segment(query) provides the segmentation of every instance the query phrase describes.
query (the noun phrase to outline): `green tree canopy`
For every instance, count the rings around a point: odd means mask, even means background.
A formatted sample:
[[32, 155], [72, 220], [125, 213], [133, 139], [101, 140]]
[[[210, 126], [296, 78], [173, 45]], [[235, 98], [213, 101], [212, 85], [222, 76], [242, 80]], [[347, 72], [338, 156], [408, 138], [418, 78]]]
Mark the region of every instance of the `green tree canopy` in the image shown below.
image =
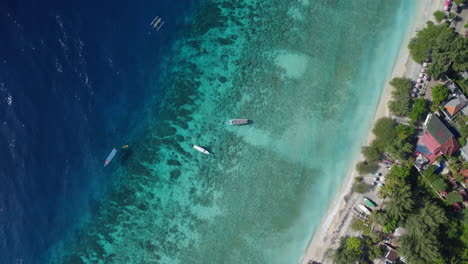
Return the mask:
[[405, 185], [395, 190], [395, 191], [391, 196], [391, 200], [386, 209], [391, 217], [401, 220], [406, 218], [407, 214], [411, 212], [414, 203], [412, 197], [411, 191], [409, 185]]
[[431, 88], [432, 94], [433, 105], [438, 106], [447, 98], [449, 92], [448, 89], [448, 88], [441, 84], [438, 85]]
[[468, 116], [460, 115], [459, 114], [456, 118], [456, 124], [457, 130], [461, 135], [462, 136], [466, 138], [468, 137]]
[[375, 145], [378, 149], [382, 150], [386, 150], [387, 147], [394, 141], [397, 136], [397, 132], [395, 128], [396, 124], [391, 118], [385, 117], [376, 121], [376, 122], [372, 131], [376, 137], [375, 141]]
[[353, 190], [358, 193], [363, 193], [367, 192], [370, 186], [371, 185], [364, 183], [366, 182], [355, 182], [353, 186]]
[[413, 105], [412, 110], [409, 117], [410, 117], [412, 122], [414, 123], [418, 121], [423, 117], [425, 116], [429, 109], [428, 110], [427, 101], [423, 98], [417, 98], [416, 100], [415, 98]]
[[454, 0], [455, 4], [459, 6], [460, 5], [466, 2], [466, 0], [455, 0], [455, 2]]
[[434, 78], [438, 78], [445, 72], [447, 72], [448, 68], [448, 66], [447, 65], [443, 65], [438, 62], [433, 62], [428, 68], [426, 74]]
[[398, 138], [391, 142], [386, 149], [387, 152], [394, 158], [400, 160], [406, 160], [412, 152], [413, 148], [413, 145], [400, 138]]
[[363, 162], [359, 162], [356, 166], [356, 170], [357, 170], [359, 174], [368, 174], [372, 173], [378, 169], [378, 167], [377, 163], [373, 162], [361, 161]]
[[349, 237], [346, 242], [346, 248], [347, 250], [356, 251], [361, 251], [362, 242], [360, 238], [356, 237]]
[[436, 25], [432, 22], [428, 22], [427, 27], [417, 33], [416, 37], [411, 40], [409, 44], [410, 53], [412, 57], [416, 62], [421, 63], [428, 57], [432, 59], [432, 65], [430, 65], [427, 71], [428, 75], [435, 77], [439, 77], [442, 73], [447, 71], [450, 64], [454, 70], [459, 72], [468, 70], [468, 39], [456, 34], [447, 24]]
[[457, 192], [455, 191], [453, 191], [449, 193], [445, 196], [447, 204], [451, 204], [463, 201], [463, 199], [461, 195]]
[[390, 83], [394, 88], [392, 91], [392, 99], [388, 104], [390, 111], [394, 114], [398, 116], [404, 116], [409, 114], [410, 108], [410, 94], [412, 87], [412, 83], [410, 79], [404, 78], [395, 78], [390, 81]]
[[392, 196], [396, 193], [397, 193], [398, 189], [403, 187], [403, 186], [407, 184], [407, 180], [408, 178], [411, 174], [411, 168], [410, 166], [402, 165], [394, 165], [388, 174], [387, 174], [385, 182], [386, 184], [387, 185], [383, 186], [389, 195]]
[[450, 53], [450, 58], [452, 62], [452, 68], [456, 71], [460, 72], [468, 70], [468, 38], [463, 38], [459, 36], [458, 36], [451, 42], [451, 46], [449, 51]]
[[436, 189], [438, 191], [443, 191], [447, 190], [448, 186], [445, 180], [441, 178], [439, 178], [437, 179], [431, 183], [435, 190]]
[[400, 238], [401, 245], [400, 249], [402, 254], [408, 262], [406, 263], [414, 263], [418, 264], [427, 263], [444, 263], [441, 253], [440, 244], [437, 238], [439, 234], [439, 225], [447, 223], [448, 220], [443, 209], [435, 204], [430, 202], [425, 202], [422, 207], [417, 213], [410, 216], [407, 221], [405, 226], [408, 231], [408, 233]]
[[[408, 47], [413, 60], [419, 63], [423, 63], [427, 57], [432, 57], [432, 53], [435, 47], [445, 43], [447, 38], [454, 38], [454, 34], [452, 30], [448, 28], [447, 24], [436, 25], [432, 22], [428, 22], [427, 27], [417, 33], [416, 37], [411, 40]], [[448, 45], [446, 48], [449, 49]]]
[[433, 15], [435, 19], [437, 22], [441, 22], [446, 16], [445, 12], [440, 10], [438, 10], [434, 12]]
[[335, 254], [334, 259], [334, 263], [341, 264], [345, 264], [354, 263], [359, 260], [363, 258], [363, 252], [361, 248], [361, 239], [357, 237], [342, 237], [340, 241], [340, 245], [336, 251]]
[[408, 139], [410, 135], [414, 134], [414, 127], [410, 126], [402, 125], [404, 124], [399, 124], [396, 128], [397, 136], [399, 139], [403, 139], [404, 140]]
[[369, 146], [364, 146], [362, 149], [362, 153], [368, 162], [376, 162], [380, 160], [381, 158], [381, 153], [374, 143]]

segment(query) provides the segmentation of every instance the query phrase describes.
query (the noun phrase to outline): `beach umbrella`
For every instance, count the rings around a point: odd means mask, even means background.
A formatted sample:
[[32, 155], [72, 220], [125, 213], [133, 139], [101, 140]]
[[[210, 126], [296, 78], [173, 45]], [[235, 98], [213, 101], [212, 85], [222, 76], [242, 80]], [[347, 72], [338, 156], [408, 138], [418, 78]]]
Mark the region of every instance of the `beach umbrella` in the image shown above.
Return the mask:
[[428, 76], [426, 74], [423, 78], [424, 80], [428, 80]]
[[416, 87], [418, 88], [422, 88], [422, 85], [421, 84], [417, 84]]
[[423, 73], [425, 73], [426, 70], [423, 68], [421, 68], [420, 72]]
[[417, 96], [416, 95], [415, 93], [411, 93], [411, 97], [413, 98]]
[[419, 76], [421, 78], [425, 75], [423, 73], [419, 73], [418, 77]]
[[418, 78], [417, 81], [418, 83], [423, 81], [421, 80], [423, 79]]
[[415, 87], [413, 90], [414, 93], [417, 93], [418, 91], [417, 87], [416, 89]]
[[448, 11], [448, 6], [444, 6], [443, 10], [444, 8], [444, 11]]
[[428, 65], [428, 63], [424, 62], [423, 65], [423, 67], [427, 67]]

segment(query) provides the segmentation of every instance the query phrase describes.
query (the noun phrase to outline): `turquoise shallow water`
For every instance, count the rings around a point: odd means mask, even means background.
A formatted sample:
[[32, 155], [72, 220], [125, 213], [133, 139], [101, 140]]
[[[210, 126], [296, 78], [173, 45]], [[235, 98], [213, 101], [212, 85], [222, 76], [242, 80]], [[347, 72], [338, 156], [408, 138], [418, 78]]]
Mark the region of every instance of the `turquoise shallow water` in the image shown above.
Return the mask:
[[[294, 1], [278, 0], [268, 1], [240, 0], [236, 1], [205, 1], [197, 10], [192, 21], [187, 21], [187, 29], [174, 44], [163, 69], [165, 73], [159, 84], [166, 87], [166, 94], [144, 136], [131, 146], [131, 154], [121, 159], [114, 185], [98, 211], [54, 258], [59, 263], [297, 263], [330, 202], [340, 185], [368, 130], [382, 89], [390, 73], [403, 37], [417, 2], [353, 0], [315, 1]], [[249, 118], [255, 122], [250, 126], [230, 127], [223, 123], [229, 118]], [[206, 146], [214, 155], [206, 156], [191, 149], [191, 144]]]

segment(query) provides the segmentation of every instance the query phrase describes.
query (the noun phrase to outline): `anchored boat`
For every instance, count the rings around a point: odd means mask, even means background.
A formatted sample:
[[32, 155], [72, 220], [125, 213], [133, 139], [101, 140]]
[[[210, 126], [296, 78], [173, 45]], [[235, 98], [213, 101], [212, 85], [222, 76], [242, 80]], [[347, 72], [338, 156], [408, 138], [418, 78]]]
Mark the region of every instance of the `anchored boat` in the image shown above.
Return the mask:
[[210, 153], [205, 149], [199, 146], [195, 145], [192, 147], [204, 154], [209, 155]]
[[249, 119], [233, 119], [226, 121], [227, 124], [232, 125], [242, 125], [247, 124], [249, 123]]
[[152, 25], [152, 27], [157, 29], [158, 32], [160, 28], [161, 28], [165, 21], [162, 21], [162, 18], [157, 16], [156, 16], [150, 24], [151, 27]]
[[107, 166], [110, 162], [115, 156], [117, 152], [117, 150], [118, 149], [114, 148], [113, 149], [110, 153], [106, 159], [105, 164], [104, 162], [104, 166]]

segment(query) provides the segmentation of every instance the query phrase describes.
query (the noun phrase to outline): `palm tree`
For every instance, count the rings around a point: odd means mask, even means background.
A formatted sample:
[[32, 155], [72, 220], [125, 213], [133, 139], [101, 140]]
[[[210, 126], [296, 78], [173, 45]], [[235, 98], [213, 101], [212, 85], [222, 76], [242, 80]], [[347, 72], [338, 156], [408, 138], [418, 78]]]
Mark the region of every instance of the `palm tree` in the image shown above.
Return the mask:
[[414, 202], [413, 203], [412, 196], [409, 185], [405, 185], [396, 190], [396, 192], [392, 195], [392, 199], [391, 201], [386, 208], [390, 216], [400, 219], [404, 219], [408, 213], [412, 210]]

